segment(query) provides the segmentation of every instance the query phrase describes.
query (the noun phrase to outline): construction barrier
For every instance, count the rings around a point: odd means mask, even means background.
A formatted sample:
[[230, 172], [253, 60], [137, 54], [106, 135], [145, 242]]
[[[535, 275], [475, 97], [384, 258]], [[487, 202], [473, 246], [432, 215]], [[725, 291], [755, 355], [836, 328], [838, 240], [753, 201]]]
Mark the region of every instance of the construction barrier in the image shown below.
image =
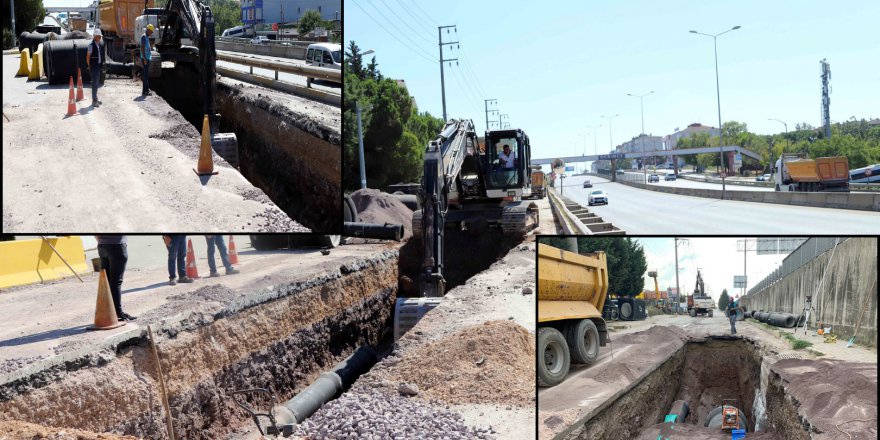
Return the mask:
[[30, 72], [31, 59], [30, 58], [30, 49], [26, 48], [20, 51], [20, 67], [15, 76], [29, 76]]
[[28, 78], [31, 80], [37, 80], [41, 79], [44, 75], [43, 64], [43, 45], [41, 42], [38, 46], [37, 50], [33, 53], [31, 61], [32, 61], [30, 70]]
[[[46, 242], [41, 239], [28, 239], [0, 242], [0, 288], [22, 285], [58, 279], [69, 276], [74, 276], [72, 272]], [[82, 274], [91, 272], [91, 267], [87, 264], [81, 238], [77, 237], [57, 237], [47, 239], [78, 274]]]

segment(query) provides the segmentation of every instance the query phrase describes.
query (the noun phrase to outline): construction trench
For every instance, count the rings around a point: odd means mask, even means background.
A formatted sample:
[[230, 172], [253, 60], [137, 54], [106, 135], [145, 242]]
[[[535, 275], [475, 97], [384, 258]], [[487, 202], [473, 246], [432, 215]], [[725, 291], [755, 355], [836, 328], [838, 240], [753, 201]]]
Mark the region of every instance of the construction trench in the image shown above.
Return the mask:
[[[322, 406], [315, 414], [292, 427], [291, 438], [534, 438], [534, 330], [534, 294], [534, 245], [521, 244], [496, 252], [485, 251], [486, 260], [469, 259], [469, 267], [450, 274], [460, 279], [458, 288], [450, 287], [448, 297], [398, 342], [392, 341], [393, 309], [398, 292], [401, 244], [359, 243], [342, 246], [370, 251], [323, 268], [319, 274], [298, 275], [279, 272], [237, 290], [213, 282], [138, 317], [139, 330], [125, 337], [108, 337], [102, 346], [79, 347], [79, 351], [0, 375], [0, 437], [16, 438], [76, 432], [82, 438], [168, 438], [157, 371], [144, 327], [151, 322], [160, 355], [176, 439], [263, 438], [247, 412], [235, 404], [232, 392], [257, 388], [269, 389], [275, 398], [255, 392], [236, 397], [261, 412], [292, 399], [361, 347], [371, 347], [379, 361], [374, 368], [371, 362], [359, 367], [369, 373], [342, 379], [347, 392]], [[271, 423], [261, 417], [261, 428], [265, 431]], [[497, 283], [499, 276], [511, 284]], [[512, 301], [497, 296], [511, 295]]]
[[[293, 219], [314, 231], [325, 232], [339, 232], [340, 226], [336, 220], [342, 216], [341, 183], [341, 114], [338, 108], [222, 77], [217, 80], [215, 98], [220, 119], [219, 132], [234, 132], [238, 141], [238, 153], [233, 155], [217, 152]], [[151, 89], [164, 99], [201, 133], [203, 121], [202, 101], [198, 93], [198, 75], [186, 66], [173, 69], [163, 69], [160, 77], [151, 79]]]
[[[629, 385], [623, 386], [606, 399], [602, 396], [589, 404], [594, 408], [578, 420], [572, 413], [547, 411], [539, 417], [542, 431], [540, 438], [567, 439], [615, 439], [626, 438], [653, 440], [660, 438], [679, 439], [730, 439], [732, 434], [706, 420], [720, 421], [716, 409], [724, 402], [737, 408], [748, 439], [876, 438], [876, 429], [865, 423], [876, 419], [876, 364], [856, 363], [833, 360], [810, 360], [795, 356], [780, 355], [748, 337], [728, 336], [687, 336], [664, 327], [657, 331], [645, 331], [619, 336], [616, 342], [625, 346], [620, 355], [630, 348], [626, 344], [656, 338], [677, 341], [655, 349], [660, 353], [668, 353], [656, 365], [644, 364], [637, 370], [623, 363], [603, 366], [609, 371], [595, 372], [594, 381], [617, 380], [621, 374], [630, 380]], [[673, 422], [665, 421], [669, 414], [685, 416]], [[682, 400], [687, 404], [686, 416], [680, 412]], [[640, 348], [653, 354], [655, 348]], [[869, 412], [873, 403], [874, 413]]]

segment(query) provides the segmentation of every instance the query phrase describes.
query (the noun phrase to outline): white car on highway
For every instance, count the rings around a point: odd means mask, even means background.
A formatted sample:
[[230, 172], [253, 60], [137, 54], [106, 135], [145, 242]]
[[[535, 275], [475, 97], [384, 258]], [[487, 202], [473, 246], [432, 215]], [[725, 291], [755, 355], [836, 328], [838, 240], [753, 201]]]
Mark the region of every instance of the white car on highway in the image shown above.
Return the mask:
[[604, 190], [598, 189], [600, 190], [595, 190], [591, 191], [588, 197], [588, 205], [592, 206], [596, 204], [603, 204], [608, 205], [608, 197]]
[[270, 39], [264, 35], [259, 35], [252, 39], [251, 42], [253, 44], [266, 44], [270, 42]]

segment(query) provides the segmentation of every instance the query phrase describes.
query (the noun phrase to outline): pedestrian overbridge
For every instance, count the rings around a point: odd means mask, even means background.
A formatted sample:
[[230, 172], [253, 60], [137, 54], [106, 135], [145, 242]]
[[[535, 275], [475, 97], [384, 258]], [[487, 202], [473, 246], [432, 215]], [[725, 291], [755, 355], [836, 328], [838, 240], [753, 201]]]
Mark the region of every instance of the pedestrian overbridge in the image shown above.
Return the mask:
[[[643, 152], [633, 152], [610, 154], [558, 157], [566, 163], [572, 163], [616, 159], [630, 159], [646, 157], [673, 156], [682, 156], [707, 153], [730, 152], [740, 153], [746, 157], [750, 157], [757, 160], [761, 159], [761, 155], [739, 146], [733, 145], [732, 146], [714, 147], [705, 147], [686, 149], [658, 150]], [[549, 165], [558, 158], [533, 159], [530, 165]]]

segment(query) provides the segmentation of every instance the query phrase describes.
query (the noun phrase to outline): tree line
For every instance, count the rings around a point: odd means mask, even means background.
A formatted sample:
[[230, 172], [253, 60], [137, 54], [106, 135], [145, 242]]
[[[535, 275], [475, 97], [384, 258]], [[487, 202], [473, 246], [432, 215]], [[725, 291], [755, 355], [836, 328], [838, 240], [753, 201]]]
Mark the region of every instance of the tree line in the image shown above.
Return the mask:
[[445, 122], [427, 112], [419, 112], [407, 89], [394, 80], [383, 75], [374, 55], [367, 64], [361, 50], [353, 39], [347, 47], [343, 67], [344, 82], [343, 99], [343, 152], [346, 165], [343, 170], [343, 184], [346, 191], [360, 189], [357, 114], [357, 107], [361, 108], [361, 115], [367, 186], [371, 188], [384, 189], [390, 184], [419, 182], [423, 171], [422, 163], [426, 147], [429, 141], [438, 134]]
[[[817, 129], [806, 123], [796, 124], [795, 131], [770, 135], [758, 135], [749, 131], [746, 123], [735, 121], [727, 121], [721, 126], [725, 145], [737, 145], [761, 155], [760, 161], [744, 157], [743, 170], [770, 172], [781, 153], [807, 153], [809, 157], [846, 156], [852, 169], [880, 163], [880, 125], [870, 125], [866, 119], [858, 120], [854, 117], [845, 122], [832, 124], [832, 137], [825, 138], [821, 129]], [[686, 149], [704, 147], [718, 147], [720, 139], [716, 136], [711, 138], [708, 133], [697, 133], [688, 137], [679, 139], [675, 148]], [[685, 163], [700, 168], [720, 167], [720, 156], [716, 153], [704, 153], [702, 154], [682, 156]]]

